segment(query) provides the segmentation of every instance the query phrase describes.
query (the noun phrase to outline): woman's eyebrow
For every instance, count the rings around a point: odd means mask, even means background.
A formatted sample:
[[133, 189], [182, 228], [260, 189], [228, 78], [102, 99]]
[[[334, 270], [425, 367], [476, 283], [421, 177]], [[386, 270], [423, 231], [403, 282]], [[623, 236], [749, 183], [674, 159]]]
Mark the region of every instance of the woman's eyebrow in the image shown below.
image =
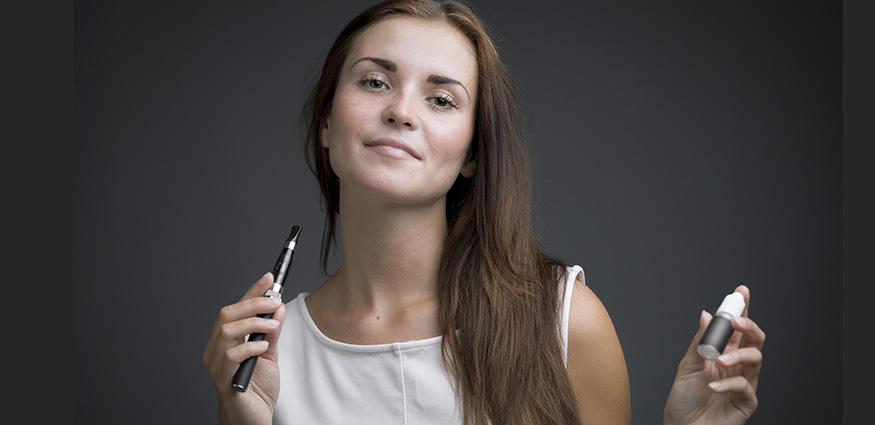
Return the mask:
[[428, 77], [427, 81], [432, 84], [438, 85], [447, 84], [452, 84], [459, 85], [465, 92], [470, 99], [470, 95], [467, 90], [465, 86], [460, 82], [456, 80], [446, 77], [436, 75], [432, 75]]
[[371, 57], [364, 57], [359, 59], [350, 66], [350, 69], [360, 62], [363, 61], [370, 61], [380, 66], [388, 71], [393, 72], [397, 72], [397, 67], [394, 62], [389, 60]]

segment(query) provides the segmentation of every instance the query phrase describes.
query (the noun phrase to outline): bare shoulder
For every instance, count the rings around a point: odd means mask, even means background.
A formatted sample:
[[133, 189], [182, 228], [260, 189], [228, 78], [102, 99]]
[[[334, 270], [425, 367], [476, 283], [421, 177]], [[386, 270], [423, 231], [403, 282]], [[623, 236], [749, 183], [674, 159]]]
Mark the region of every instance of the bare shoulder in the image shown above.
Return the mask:
[[598, 334], [607, 332], [614, 333], [613, 324], [607, 311], [601, 301], [588, 285], [583, 284], [580, 280], [576, 280], [573, 287], [569, 321], [569, 339], [578, 338], [598, 337]]
[[576, 394], [584, 423], [615, 424], [631, 424], [630, 391], [627, 370], [624, 355], [610, 316], [601, 301], [592, 289], [576, 280], [572, 293], [568, 330], [568, 374]]

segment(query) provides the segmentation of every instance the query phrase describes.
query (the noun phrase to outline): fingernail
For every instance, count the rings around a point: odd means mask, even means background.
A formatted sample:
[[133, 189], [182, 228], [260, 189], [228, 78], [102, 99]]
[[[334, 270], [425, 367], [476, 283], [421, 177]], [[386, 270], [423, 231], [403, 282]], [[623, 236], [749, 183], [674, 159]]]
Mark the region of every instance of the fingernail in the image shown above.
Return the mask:
[[736, 317], [735, 319], [737, 323], [741, 326], [745, 326], [746, 324], [746, 319], [742, 317]]
[[270, 297], [269, 298], [269, 304], [272, 306], [279, 306], [281, 303], [282, 302], [280, 298]]
[[709, 382], [709, 387], [713, 390], [718, 391], [722, 390], [724, 388], [723, 384], [717, 381], [715, 381], [710, 383]]
[[279, 321], [275, 319], [271, 319], [269, 320], [269, 324], [271, 327], [275, 327], [279, 325]]
[[725, 365], [729, 365], [731, 360], [732, 360], [731, 356], [727, 354], [723, 354], [718, 357], [717, 360]]

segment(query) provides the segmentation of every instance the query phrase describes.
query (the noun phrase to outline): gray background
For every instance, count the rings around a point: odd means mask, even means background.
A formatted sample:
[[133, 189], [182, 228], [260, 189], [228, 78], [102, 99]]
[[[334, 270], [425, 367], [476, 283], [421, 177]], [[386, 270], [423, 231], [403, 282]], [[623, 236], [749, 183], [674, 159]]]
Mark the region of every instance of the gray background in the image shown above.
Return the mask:
[[[548, 250], [587, 269], [587, 281], [609, 310], [624, 348], [631, 381], [634, 424], [657, 423], [677, 365], [695, 330], [700, 309], [715, 310], [723, 296], [741, 282], [752, 288], [751, 316], [769, 333], [759, 395], [761, 405], [750, 424], [819, 424], [839, 422], [842, 404], [842, 50], [841, 3], [831, 2], [510, 2], [474, 0], [475, 9], [486, 19], [516, 80], [526, 116], [534, 165], [536, 226]], [[77, 1], [74, 6], [74, 129], [73, 210], [74, 414], [77, 423], [215, 423], [214, 386], [200, 358], [219, 307], [236, 301], [251, 283], [271, 268], [291, 224], [305, 226], [285, 299], [315, 288], [324, 278], [317, 267], [322, 223], [318, 190], [302, 159], [298, 114], [331, 41], [345, 23], [372, 2], [143, 2]]]

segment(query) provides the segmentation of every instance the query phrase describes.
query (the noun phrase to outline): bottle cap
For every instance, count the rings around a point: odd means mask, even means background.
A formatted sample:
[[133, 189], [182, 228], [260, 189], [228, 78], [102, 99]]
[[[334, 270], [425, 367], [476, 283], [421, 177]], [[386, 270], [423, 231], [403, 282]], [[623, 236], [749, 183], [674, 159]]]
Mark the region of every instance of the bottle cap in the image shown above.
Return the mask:
[[739, 317], [743, 313], [745, 306], [743, 295], [739, 292], [734, 292], [726, 296], [717, 311], [717, 313], [724, 312], [734, 317]]

